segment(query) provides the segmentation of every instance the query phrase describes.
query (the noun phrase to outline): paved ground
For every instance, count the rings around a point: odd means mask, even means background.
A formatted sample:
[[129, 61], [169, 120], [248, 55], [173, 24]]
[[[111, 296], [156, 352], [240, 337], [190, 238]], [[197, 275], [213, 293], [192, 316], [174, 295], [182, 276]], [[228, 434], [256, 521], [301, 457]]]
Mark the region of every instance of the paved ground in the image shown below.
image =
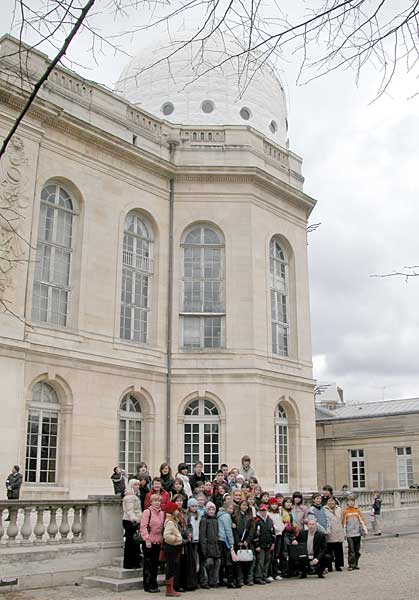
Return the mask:
[[[419, 596], [419, 571], [418, 567], [419, 547], [419, 534], [394, 538], [372, 538], [363, 544], [360, 571], [356, 572], [331, 573], [323, 580], [313, 577], [303, 580], [285, 580], [264, 586], [244, 587], [239, 590], [228, 590], [224, 588], [217, 590], [190, 592], [185, 595], [185, 600], [223, 600], [227, 597], [232, 600], [277, 600], [281, 597], [287, 600], [301, 600], [305, 598], [364, 598], [364, 600], [417, 600]], [[86, 600], [144, 600], [148, 598], [163, 598], [163, 594], [152, 596], [141, 591], [134, 591], [122, 593], [111, 593], [95, 588], [87, 588], [83, 586], [67, 586], [58, 588], [0, 594], [0, 600]]]

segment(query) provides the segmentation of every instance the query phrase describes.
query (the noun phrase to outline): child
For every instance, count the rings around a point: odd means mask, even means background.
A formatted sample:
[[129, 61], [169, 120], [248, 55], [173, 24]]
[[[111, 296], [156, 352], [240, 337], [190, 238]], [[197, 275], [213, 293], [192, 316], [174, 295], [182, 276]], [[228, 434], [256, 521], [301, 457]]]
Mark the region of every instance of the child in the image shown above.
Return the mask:
[[322, 495], [319, 493], [313, 493], [312, 498], [311, 506], [307, 516], [314, 516], [317, 522], [317, 527], [318, 531], [327, 535], [329, 532], [328, 516], [322, 504]]
[[162, 488], [170, 494], [172, 490], [173, 485], [174, 481], [171, 468], [168, 463], [162, 463], [160, 467], [160, 479]]
[[294, 566], [290, 559], [289, 550], [289, 546], [294, 542], [296, 534], [298, 530], [293, 517], [292, 508], [292, 502], [291, 498], [284, 498], [283, 502], [282, 511], [283, 528], [282, 535], [281, 558], [281, 569], [282, 577], [289, 578], [293, 576]]
[[251, 510], [253, 518], [255, 518], [257, 513], [256, 505], [255, 496], [251, 494], [250, 493], [248, 497], [248, 501], [249, 509]]
[[334, 559], [335, 569], [338, 572], [342, 571], [344, 564], [344, 560], [343, 545], [345, 534], [342, 524], [342, 515], [341, 508], [337, 506], [335, 498], [332, 496], [328, 498], [326, 506], [324, 507], [328, 516], [329, 524], [329, 532], [326, 539], [327, 543], [327, 553], [330, 558], [329, 563], [328, 570], [332, 572], [332, 563]]
[[261, 504], [265, 504], [268, 505], [270, 497], [270, 496], [269, 492], [265, 492], [261, 491], [259, 499], [257, 497], [256, 502], [257, 504], [260, 508]]
[[178, 466], [178, 470], [177, 477], [181, 479], [183, 481], [184, 487], [184, 491], [188, 498], [192, 496], [192, 492], [189, 480], [189, 473], [188, 475], [189, 470], [187, 464], [185, 463], [180, 463]]
[[208, 500], [210, 500], [212, 499], [213, 491], [213, 486], [211, 482], [209, 480], [205, 482], [203, 488], [203, 492]]
[[223, 498], [226, 492], [224, 485], [218, 484], [217, 488], [217, 492], [214, 494], [212, 499], [216, 507], [216, 513], [220, 509], [224, 501]]
[[251, 477], [255, 477], [255, 471], [253, 467], [251, 465], [251, 460], [250, 456], [246, 455], [244, 455], [241, 459], [241, 466], [238, 472], [243, 476], [245, 480], [247, 480]]
[[307, 525], [308, 519], [308, 507], [304, 505], [303, 500], [303, 496], [301, 492], [295, 491], [292, 497], [293, 511], [292, 509], [294, 519], [299, 531], [300, 532], [304, 530], [304, 526]]
[[163, 534], [166, 569], [165, 568], [166, 582], [166, 596], [173, 597], [177, 597], [181, 595], [174, 590], [174, 578], [178, 568], [178, 563], [182, 546], [182, 538], [178, 526], [178, 508], [176, 504], [169, 501], [166, 507], [166, 517], [164, 525], [164, 532]]
[[218, 527], [218, 539], [220, 543], [221, 556], [220, 581], [220, 585], [224, 585], [223, 579], [226, 575], [228, 588], [235, 588], [234, 579], [233, 562], [237, 562], [237, 556], [234, 549], [234, 540], [232, 524], [233, 503], [231, 501], [225, 503], [218, 513], [217, 517]]
[[172, 501], [174, 501], [174, 497], [177, 495], [181, 495], [183, 498], [183, 509], [186, 509], [188, 497], [184, 490], [184, 483], [182, 479], [178, 477], [176, 477], [173, 484], [172, 489], [171, 496]]
[[243, 584], [251, 586], [255, 584], [253, 580], [255, 560], [253, 546], [253, 540], [255, 532], [255, 521], [246, 499], [243, 499], [239, 505], [239, 513], [234, 534], [236, 541], [235, 549], [252, 550], [253, 554], [253, 561], [237, 563], [237, 579], [236, 586], [240, 588]]
[[272, 551], [275, 546], [275, 531], [273, 523], [268, 514], [268, 508], [267, 504], [261, 504], [255, 522], [255, 533], [254, 544], [256, 552], [255, 584], [261, 584], [270, 583], [274, 580], [269, 575], [269, 570], [271, 559]]
[[361, 511], [358, 507], [355, 507], [355, 497], [352, 495], [348, 495], [347, 500], [347, 507], [343, 510], [342, 521], [343, 526], [348, 543], [348, 571], [359, 570], [358, 562], [360, 557], [361, 535], [367, 535], [368, 531]]
[[[177, 592], [184, 592], [186, 588], [188, 571], [187, 570], [187, 555], [183, 548], [179, 558], [178, 566], [174, 578], [174, 587]], [[189, 540], [189, 534], [185, 516], [186, 518], [186, 512], [183, 508], [183, 496], [179, 494], [176, 494], [173, 499], [174, 504], [178, 507], [177, 526], [181, 535], [183, 547], [185, 546]]]
[[207, 480], [207, 476], [203, 473], [203, 464], [201, 461], [197, 461], [194, 466], [194, 472], [190, 477], [190, 484], [192, 492], [195, 494], [195, 487], [196, 489], [198, 483], [202, 483], [203, 484]]
[[281, 580], [280, 571], [280, 557], [282, 542], [282, 532], [284, 528], [284, 525], [281, 512], [279, 510], [279, 504], [277, 498], [270, 498], [269, 503], [269, 516], [274, 524], [275, 534], [275, 547], [272, 554], [271, 571], [273, 579], [277, 580]]
[[205, 512], [205, 506], [207, 502], [207, 500], [206, 496], [202, 493], [198, 493], [195, 497], [197, 501], [198, 508], [198, 512], [201, 517], [204, 516]]
[[187, 512], [186, 519], [188, 530], [188, 537], [189, 541], [185, 548], [186, 558], [186, 590], [195, 590], [198, 586], [198, 578], [199, 558], [198, 554], [199, 540], [199, 526], [201, 518], [198, 512], [198, 501], [194, 498], [190, 498], [187, 503]]
[[213, 588], [217, 588], [221, 554], [218, 538], [218, 524], [216, 516], [216, 508], [213, 502], [208, 502], [205, 508], [205, 514], [200, 521], [199, 532], [200, 568], [200, 587], [204, 589]]
[[370, 517], [373, 531], [375, 536], [382, 536], [381, 529], [381, 507], [382, 501], [380, 493], [376, 492], [373, 498], [373, 504], [371, 510]]

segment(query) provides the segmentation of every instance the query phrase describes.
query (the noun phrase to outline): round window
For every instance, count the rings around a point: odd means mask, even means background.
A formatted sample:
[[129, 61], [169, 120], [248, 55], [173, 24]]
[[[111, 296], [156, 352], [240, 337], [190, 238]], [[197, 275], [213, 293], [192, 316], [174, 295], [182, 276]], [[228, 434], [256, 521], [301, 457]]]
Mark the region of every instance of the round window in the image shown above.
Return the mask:
[[278, 130], [278, 126], [275, 120], [271, 120], [269, 126], [270, 130], [272, 133], [276, 133]]
[[169, 102], [165, 102], [162, 106], [161, 109], [161, 111], [166, 117], [174, 112], [174, 107], [173, 103]]
[[252, 115], [250, 109], [247, 107], [242, 107], [240, 110], [240, 114], [241, 118], [245, 120], [249, 120], [250, 119]]
[[215, 108], [215, 105], [213, 101], [211, 100], [204, 100], [201, 105], [201, 108], [203, 112], [208, 114], [213, 112]]

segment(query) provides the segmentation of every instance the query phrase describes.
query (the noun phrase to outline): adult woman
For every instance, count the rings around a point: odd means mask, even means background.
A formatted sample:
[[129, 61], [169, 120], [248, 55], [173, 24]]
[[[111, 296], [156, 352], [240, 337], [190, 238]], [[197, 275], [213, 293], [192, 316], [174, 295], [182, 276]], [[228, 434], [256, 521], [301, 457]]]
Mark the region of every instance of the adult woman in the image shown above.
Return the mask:
[[285, 498], [283, 502], [282, 511], [282, 518], [284, 527], [282, 533], [282, 545], [280, 555], [282, 577], [288, 578], [293, 576], [293, 565], [290, 560], [289, 551], [289, 547], [295, 539], [297, 527], [294, 520], [292, 512], [292, 502], [291, 498]]
[[153, 494], [157, 494], [161, 496], [161, 510], [165, 511], [166, 506], [170, 500], [169, 493], [164, 490], [161, 485], [161, 481], [159, 477], [154, 477], [152, 481], [152, 486], [150, 491], [146, 494], [144, 502], [144, 508], [149, 508], [151, 504], [151, 497]]
[[163, 489], [170, 494], [173, 487], [174, 479], [172, 475], [172, 471], [170, 465], [167, 463], [162, 463], [159, 470], [160, 472], [160, 478], [161, 484]]
[[165, 572], [166, 578], [166, 596], [171, 597], [178, 597], [182, 595], [174, 590], [174, 577], [177, 569], [177, 565], [182, 547], [182, 537], [178, 527], [178, 506], [173, 502], [169, 502], [166, 507], [166, 516], [164, 526], [163, 538], [164, 542], [164, 549], [166, 560], [166, 568]]
[[144, 587], [144, 591], [152, 593], [159, 592], [157, 581], [160, 548], [163, 540], [163, 531], [165, 516], [163, 510], [161, 510], [161, 496], [154, 493], [151, 497], [151, 506], [147, 509], [145, 509], [141, 520], [140, 532], [143, 540], [142, 547], [144, 559], [143, 571]]
[[131, 479], [128, 483], [122, 504], [123, 508], [123, 519], [122, 523], [125, 531], [125, 540], [123, 566], [126, 569], [135, 569], [140, 567], [140, 553], [138, 545], [134, 542], [133, 537], [135, 532], [140, 524], [142, 513], [140, 502], [137, 495], [139, 492], [139, 481], [135, 479]]
[[324, 508], [327, 514], [329, 523], [329, 532], [326, 537], [327, 545], [327, 552], [330, 557], [329, 571], [332, 571], [332, 563], [334, 562], [336, 571], [342, 571], [344, 564], [343, 541], [344, 543], [345, 533], [342, 524], [342, 513], [341, 508], [337, 506], [335, 498], [332, 496], [328, 498], [326, 506]]

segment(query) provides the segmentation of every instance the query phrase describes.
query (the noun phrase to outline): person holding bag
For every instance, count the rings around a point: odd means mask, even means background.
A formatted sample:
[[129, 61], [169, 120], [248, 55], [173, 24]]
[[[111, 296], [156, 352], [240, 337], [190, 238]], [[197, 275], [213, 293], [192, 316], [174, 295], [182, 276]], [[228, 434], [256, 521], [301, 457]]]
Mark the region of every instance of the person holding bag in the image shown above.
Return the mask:
[[131, 479], [128, 483], [122, 504], [123, 508], [123, 520], [122, 522], [125, 533], [125, 539], [123, 565], [123, 569], [138, 569], [140, 566], [140, 547], [134, 539], [134, 535], [137, 531], [140, 523], [142, 514], [140, 502], [137, 495], [139, 491], [139, 481], [135, 479]]
[[218, 528], [218, 537], [221, 554], [221, 564], [219, 580], [220, 585], [224, 585], [224, 575], [227, 579], [227, 588], [235, 588], [234, 578], [233, 563], [237, 563], [237, 556], [234, 549], [234, 542], [232, 516], [234, 510], [233, 501], [226, 501], [217, 516]]
[[163, 530], [165, 518], [164, 512], [161, 508], [161, 496], [154, 493], [151, 497], [151, 506], [143, 512], [140, 528], [140, 532], [142, 540], [142, 547], [144, 559], [143, 572], [143, 590], [150, 593], [156, 593], [160, 591], [158, 587], [157, 581], [159, 558], [163, 536]]
[[179, 559], [182, 548], [182, 537], [178, 525], [179, 508], [175, 502], [168, 502], [165, 509], [166, 515], [164, 526], [163, 538], [164, 544], [163, 548], [165, 553], [166, 565], [165, 575], [166, 595], [168, 597], [178, 597], [182, 595], [174, 589], [174, 577], [176, 572]]
[[242, 500], [239, 506], [239, 516], [237, 522], [236, 535], [239, 540], [237, 552], [239, 577], [239, 583], [246, 585], [253, 585], [253, 577], [255, 557], [252, 546], [255, 530], [255, 523], [253, 518], [253, 514], [247, 500]]

